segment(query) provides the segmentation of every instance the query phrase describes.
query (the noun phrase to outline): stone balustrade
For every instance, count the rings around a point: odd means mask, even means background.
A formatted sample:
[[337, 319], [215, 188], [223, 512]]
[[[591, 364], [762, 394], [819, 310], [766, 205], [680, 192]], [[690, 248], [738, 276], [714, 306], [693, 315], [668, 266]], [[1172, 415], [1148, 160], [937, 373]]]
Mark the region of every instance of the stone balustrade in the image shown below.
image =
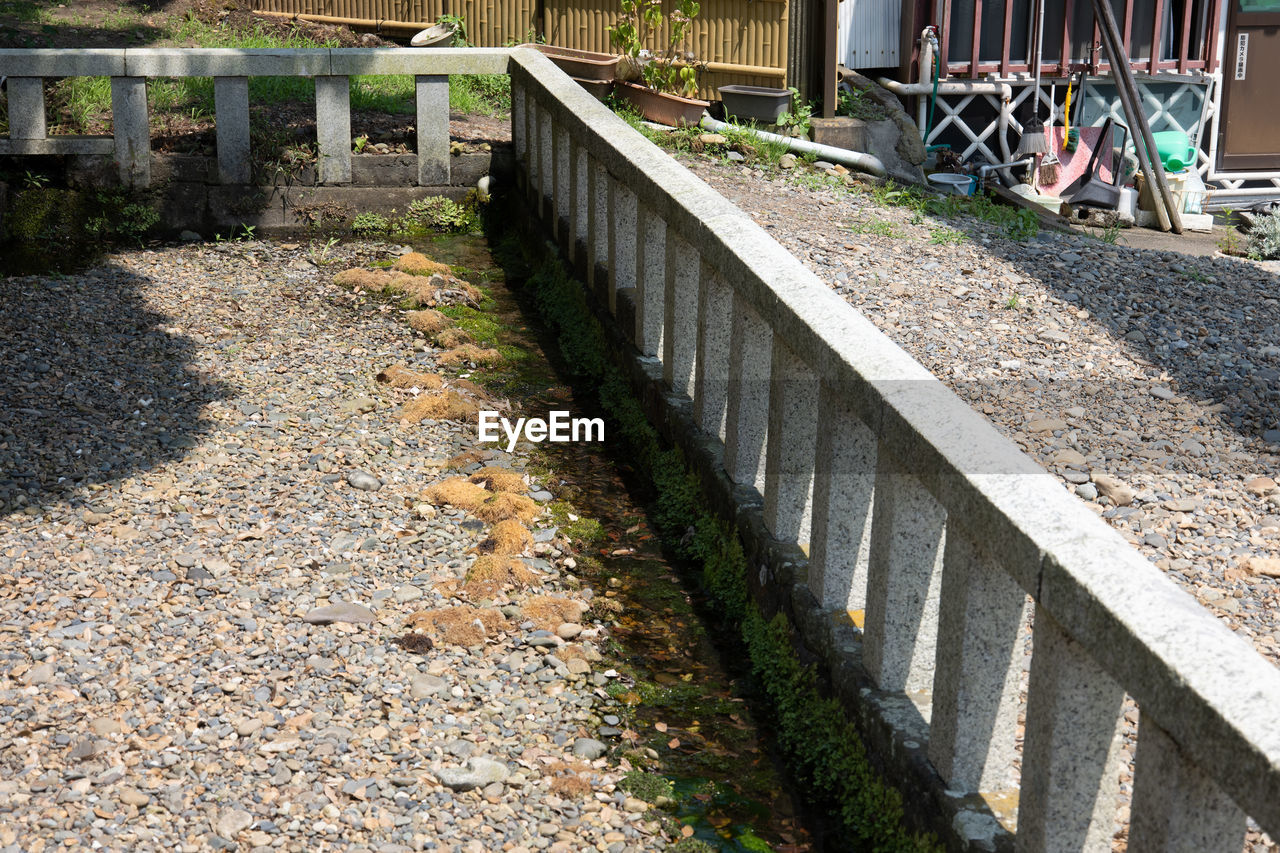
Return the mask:
[[[0, 138], [0, 155], [49, 154], [114, 154], [122, 183], [139, 188], [151, 185], [151, 159], [146, 80], [161, 77], [213, 77], [219, 181], [225, 184], [246, 184], [250, 181], [249, 77], [298, 76], [315, 79], [319, 181], [337, 186], [351, 182], [350, 76], [357, 75], [411, 75], [415, 76], [418, 186], [447, 186], [450, 173], [448, 84], [449, 74], [506, 74], [509, 51], [498, 49], [374, 49], [344, 48], [300, 49], [209, 49], [147, 48], [143, 49], [0, 49], [0, 76], [7, 76], [10, 136]], [[48, 135], [43, 79], [76, 76], [110, 76], [113, 138]]]
[[[1002, 793], [1017, 802], [1017, 851], [1110, 851], [1116, 823], [1125, 694], [1140, 708], [1128, 841], [1130, 851], [1241, 851], [1248, 816], [1280, 838], [1280, 672], [1195, 602], [1055, 480], [819, 280], [748, 217], [531, 51], [512, 55], [514, 147], [527, 199], [634, 344], [640, 362], [661, 384], [670, 412], [690, 414], [746, 507], [757, 501], [767, 536], [808, 556], [799, 586], [824, 616], [849, 614], [859, 623], [860, 664], [888, 708], [907, 696], [927, 721], [925, 750], [941, 798]], [[951, 846], [979, 850], [1001, 845], [978, 831], [957, 812]]]

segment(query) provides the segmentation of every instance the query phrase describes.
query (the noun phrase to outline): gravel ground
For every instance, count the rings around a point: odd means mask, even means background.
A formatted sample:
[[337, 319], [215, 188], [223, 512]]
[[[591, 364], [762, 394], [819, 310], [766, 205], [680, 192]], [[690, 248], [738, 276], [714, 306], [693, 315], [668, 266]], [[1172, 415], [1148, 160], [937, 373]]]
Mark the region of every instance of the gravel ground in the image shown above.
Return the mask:
[[[382, 304], [351, 299], [310, 261], [306, 246], [236, 243], [123, 253], [75, 277], [0, 278], [0, 345], [6, 353], [0, 384], [0, 782], [0, 849], [259, 850], [648, 850], [664, 846], [641, 803], [613, 787], [627, 763], [604, 757], [594, 702], [609, 678], [597, 665], [603, 632], [591, 619], [539, 631], [520, 611], [525, 594], [494, 596], [504, 618], [479, 646], [437, 644], [418, 655], [395, 644], [412, 612], [451, 604], [448, 584], [462, 577], [487, 526], [461, 511], [422, 505], [419, 494], [474, 437], [469, 423], [399, 423], [399, 401], [373, 377], [393, 362], [431, 369], [434, 353]], [[547, 592], [589, 602], [593, 594], [562, 572], [562, 538], [540, 521], [525, 559]], [[491, 452], [484, 463], [523, 470], [522, 459]], [[379, 249], [366, 246], [338, 250], [369, 261]], [[535, 501], [552, 497], [529, 482]]]
[[974, 220], [914, 219], [910, 209], [879, 204], [866, 192], [810, 188], [704, 156], [682, 155], [682, 161], [752, 216], [815, 273], [1050, 471], [1139, 549], [1273, 662], [1280, 662], [1280, 356], [1280, 265], [1134, 249], [1085, 236], [1043, 232], [1028, 242], [1012, 241], [990, 224]]

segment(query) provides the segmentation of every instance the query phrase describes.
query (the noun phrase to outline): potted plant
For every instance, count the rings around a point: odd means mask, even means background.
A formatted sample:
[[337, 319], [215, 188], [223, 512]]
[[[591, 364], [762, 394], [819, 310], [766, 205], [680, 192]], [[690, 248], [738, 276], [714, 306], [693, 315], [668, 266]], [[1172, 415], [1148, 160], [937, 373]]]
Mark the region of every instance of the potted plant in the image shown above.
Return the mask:
[[622, 15], [617, 25], [609, 28], [610, 42], [625, 57], [623, 64], [640, 65], [640, 79], [644, 83], [618, 81], [616, 92], [628, 101], [647, 119], [671, 126], [696, 125], [710, 103], [693, 97], [697, 92], [697, 65], [692, 55], [682, 50], [690, 25], [700, 11], [699, 3], [694, 0], [674, 0], [674, 8], [666, 18], [667, 40], [666, 49], [650, 56], [643, 44], [652, 33], [661, 31], [663, 25], [662, 0], [621, 0]]

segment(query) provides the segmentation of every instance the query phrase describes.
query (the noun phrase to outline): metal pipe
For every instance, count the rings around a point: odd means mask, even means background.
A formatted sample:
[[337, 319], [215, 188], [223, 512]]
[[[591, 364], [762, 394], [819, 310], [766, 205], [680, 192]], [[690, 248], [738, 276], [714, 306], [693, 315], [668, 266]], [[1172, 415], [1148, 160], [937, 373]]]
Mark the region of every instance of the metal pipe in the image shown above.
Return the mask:
[[[939, 94], [956, 94], [999, 95], [1001, 99], [997, 132], [1000, 155], [1004, 161], [1011, 160], [1013, 155], [1009, 148], [1007, 136], [1012, 98], [1012, 87], [1006, 83], [964, 80], [951, 81], [947, 80], [939, 83]], [[896, 95], [912, 95], [925, 94], [932, 91], [932, 86], [924, 83], [904, 84], [886, 77], [879, 77], [877, 83]], [[1010, 187], [1017, 182], [1007, 170], [1002, 170], [1000, 175]]]
[[873, 155], [816, 143], [806, 139], [798, 139], [751, 128], [733, 125], [718, 121], [704, 114], [700, 123], [702, 127], [713, 132], [717, 132], [725, 130], [744, 131], [764, 140], [785, 144], [790, 151], [814, 155], [828, 161], [846, 166], [879, 177], [887, 177], [887, 171], [882, 161]]
[[[917, 77], [917, 85], [931, 84], [933, 61], [933, 43], [930, 37], [932, 26], [924, 28], [920, 36], [920, 56]], [[917, 97], [917, 125], [922, 135], [922, 140], [927, 146], [928, 140], [923, 138], [926, 131], [927, 109], [927, 103], [924, 97]]]

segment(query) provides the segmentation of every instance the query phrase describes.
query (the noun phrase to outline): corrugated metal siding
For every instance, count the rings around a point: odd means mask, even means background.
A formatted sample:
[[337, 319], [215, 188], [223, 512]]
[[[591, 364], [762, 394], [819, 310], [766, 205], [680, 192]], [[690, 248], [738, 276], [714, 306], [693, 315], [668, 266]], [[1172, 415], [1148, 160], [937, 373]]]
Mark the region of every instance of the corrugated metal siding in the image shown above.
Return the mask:
[[[531, 34], [541, 33], [550, 45], [612, 53], [607, 31], [618, 19], [618, 0], [544, 0], [542, 21], [535, 21], [535, 0], [254, 0], [254, 8], [259, 10], [377, 20], [432, 23], [442, 14], [445, 1], [449, 3], [450, 13], [461, 15], [466, 20], [469, 41], [481, 47], [496, 47], [528, 40]], [[714, 97], [716, 87], [732, 83], [778, 87], [784, 86], [788, 52], [788, 3], [783, 0], [701, 0], [701, 11], [685, 44], [700, 61], [778, 69], [777, 75], [718, 69], [705, 71], [700, 79], [700, 94]], [[654, 38], [651, 48], [661, 48], [660, 38]]]
[[851, 69], [894, 67], [899, 65], [901, 11], [901, 0], [843, 0], [839, 4], [838, 35], [837, 49], [840, 62]]

